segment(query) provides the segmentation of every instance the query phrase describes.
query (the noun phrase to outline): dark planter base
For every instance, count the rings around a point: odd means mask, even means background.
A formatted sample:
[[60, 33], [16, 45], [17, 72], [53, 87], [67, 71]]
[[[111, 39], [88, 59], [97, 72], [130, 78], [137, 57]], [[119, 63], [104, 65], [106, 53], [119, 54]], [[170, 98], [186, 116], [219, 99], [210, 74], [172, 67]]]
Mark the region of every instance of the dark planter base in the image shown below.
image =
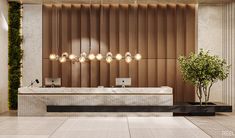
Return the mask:
[[[202, 106], [209, 105], [209, 106], [212, 105], [216, 105], [216, 103], [208, 102], [206, 105], [205, 102], [202, 102]], [[193, 105], [195, 105], [200, 106], [200, 102], [188, 102], [188, 104]]]
[[232, 112], [232, 106], [220, 103], [207, 103], [207, 105], [206, 106], [204, 102], [200, 107], [200, 103], [198, 102], [191, 102], [187, 103], [179, 103], [173, 106], [176, 108], [173, 111], [173, 116], [215, 116], [216, 112]]
[[196, 112], [192, 113], [173, 113], [173, 116], [215, 116], [215, 112], [208, 112], [210, 113], [206, 112]]

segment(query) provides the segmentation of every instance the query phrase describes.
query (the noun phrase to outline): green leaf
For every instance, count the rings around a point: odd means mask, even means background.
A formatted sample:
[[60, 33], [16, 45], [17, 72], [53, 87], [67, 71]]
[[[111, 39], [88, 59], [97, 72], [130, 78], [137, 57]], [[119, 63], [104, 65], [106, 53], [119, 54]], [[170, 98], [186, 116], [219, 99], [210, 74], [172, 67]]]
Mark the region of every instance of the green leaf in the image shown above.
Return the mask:
[[9, 78], [8, 82], [9, 104], [9, 108], [12, 109], [17, 109], [17, 103], [18, 89], [20, 86], [21, 71], [21, 67], [22, 63], [21, 62], [23, 54], [23, 52], [21, 48], [22, 38], [21, 34], [20, 36], [21, 20], [21, 4], [17, 2], [9, 2], [8, 21], [9, 19], [8, 29], [9, 27], [8, 34], [8, 55], [9, 61], [8, 59], [9, 71], [9, 75], [8, 73]]
[[200, 84], [206, 87], [210, 84], [212, 83], [212, 84], [219, 80], [223, 80], [227, 78], [228, 77], [230, 65], [227, 65], [226, 61], [223, 59], [219, 57], [214, 55], [210, 55], [209, 51], [205, 51], [202, 49], [201, 48], [198, 54], [192, 53], [187, 57], [183, 56], [180, 56], [178, 59], [180, 66], [181, 71], [183, 75], [184, 80], [185, 80], [192, 83], [193, 85], [197, 86]]

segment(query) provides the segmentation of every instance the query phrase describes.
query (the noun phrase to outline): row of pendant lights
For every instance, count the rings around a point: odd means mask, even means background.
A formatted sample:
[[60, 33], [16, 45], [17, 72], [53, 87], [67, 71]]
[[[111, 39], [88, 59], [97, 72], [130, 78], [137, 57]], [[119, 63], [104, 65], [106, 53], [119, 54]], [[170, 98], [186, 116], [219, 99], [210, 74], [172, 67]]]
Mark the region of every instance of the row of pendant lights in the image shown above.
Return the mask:
[[138, 53], [133, 56], [132, 56], [130, 52], [126, 52], [124, 56], [123, 56], [120, 54], [119, 53], [115, 55], [115, 58], [111, 52], [109, 52], [104, 56], [101, 54], [100, 53], [96, 55], [91, 53], [90, 54], [84, 53], [86, 52], [81, 53], [80, 57], [73, 54], [70, 54], [70, 56], [67, 52], [63, 52], [61, 56], [54, 54], [50, 54], [49, 59], [53, 61], [58, 61], [62, 63], [66, 62], [68, 60], [72, 61], [74, 64], [74, 62], [78, 62], [82, 63], [86, 61], [87, 59], [91, 61], [93, 60], [97, 60], [99, 61], [103, 59], [105, 59], [107, 63], [110, 63], [115, 59], [119, 61], [123, 59], [128, 63], [130, 63], [133, 59], [138, 61], [141, 60], [142, 57], [141, 54]]

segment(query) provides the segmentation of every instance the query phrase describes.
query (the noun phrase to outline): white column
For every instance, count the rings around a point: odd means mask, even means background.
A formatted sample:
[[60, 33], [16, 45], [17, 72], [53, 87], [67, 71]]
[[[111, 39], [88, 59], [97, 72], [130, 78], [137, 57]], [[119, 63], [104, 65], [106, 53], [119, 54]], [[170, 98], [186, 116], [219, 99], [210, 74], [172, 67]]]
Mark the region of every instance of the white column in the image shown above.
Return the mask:
[[223, 7], [223, 49], [223, 57], [226, 59], [227, 63], [231, 65], [231, 66], [228, 78], [223, 82], [223, 102], [233, 106], [234, 111], [235, 109], [235, 93], [234, 89], [235, 85], [235, 2], [227, 4], [226, 3]]

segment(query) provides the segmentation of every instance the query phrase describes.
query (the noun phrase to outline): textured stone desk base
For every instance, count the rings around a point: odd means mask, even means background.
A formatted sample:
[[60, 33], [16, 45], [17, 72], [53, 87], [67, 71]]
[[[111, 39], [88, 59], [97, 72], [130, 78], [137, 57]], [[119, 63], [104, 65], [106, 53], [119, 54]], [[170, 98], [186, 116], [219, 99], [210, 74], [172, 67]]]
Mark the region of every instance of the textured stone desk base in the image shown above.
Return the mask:
[[[121, 106], [130, 105], [143, 105], [141, 106], [148, 105], [173, 105], [173, 95], [169, 94], [160, 94], [140, 95], [130, 95], [132, 94], [126, 95], [117, 94], [119, 95], [112, 94], [106, 95], [98, 95], [94, 94], [90, 95], [59, 95], [61, 94], [55, 95], [31, 95], [33, 94], [26, 95], [28, 94], [21, 95], [21, 93], [18, 97], [18, 115], [21, 116], [46, 116], [48, 115], [47, 110], [47, 105], [94, 105], [123, 105]], [[55, 113], [54, 115], [55, 115], [59, 113]]]

